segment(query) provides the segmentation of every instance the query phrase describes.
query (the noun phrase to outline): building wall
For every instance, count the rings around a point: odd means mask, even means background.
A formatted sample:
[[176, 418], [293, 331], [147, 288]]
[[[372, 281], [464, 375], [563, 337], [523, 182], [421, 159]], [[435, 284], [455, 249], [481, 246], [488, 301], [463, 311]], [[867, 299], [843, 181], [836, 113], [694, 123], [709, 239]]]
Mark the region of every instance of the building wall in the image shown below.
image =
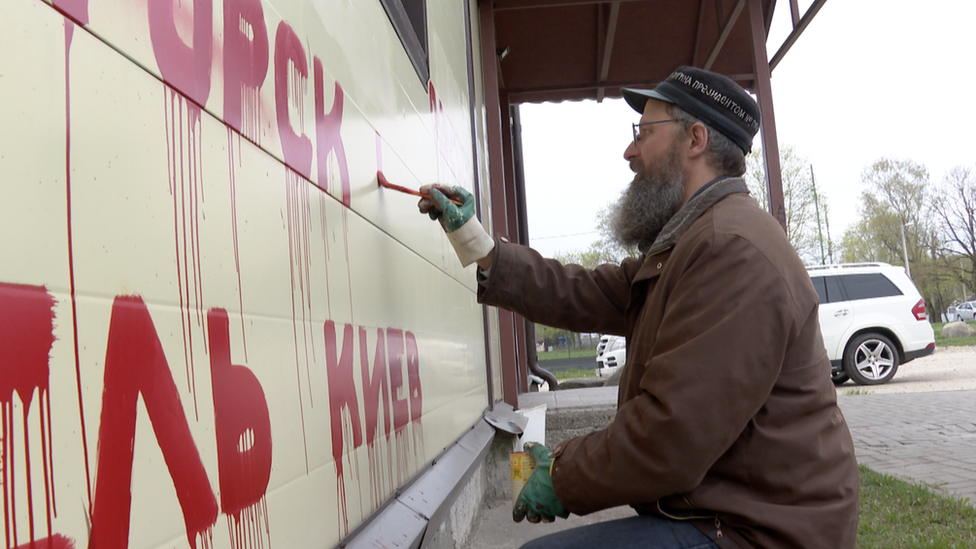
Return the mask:
[[465, 5], [451, 0], [427, 0], [430, 80], [420, 81], [379, 0], [4, 0], [0, 5], [0, 387], [5, 542], [8, 548], [47, 538], [54, 547], [315, 547], [335, 545], [420, 469], [476, 422], [489, 401], [483, 313], [475, 298], [474, 268], [462, 269], [439, 226], [416, 212], [416, 198], [377, 188], [376, 170], [404, 187], [444, 181], [488, 194], [480, 65], [474, 54], [474, 97], [469, 90]]

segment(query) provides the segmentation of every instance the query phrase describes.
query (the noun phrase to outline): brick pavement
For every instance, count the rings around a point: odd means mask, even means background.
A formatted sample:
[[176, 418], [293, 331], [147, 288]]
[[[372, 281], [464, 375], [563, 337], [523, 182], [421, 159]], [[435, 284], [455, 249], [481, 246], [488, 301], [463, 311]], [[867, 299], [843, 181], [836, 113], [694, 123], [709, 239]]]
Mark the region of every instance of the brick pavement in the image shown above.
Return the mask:
[[928, 484], [976, 504], [976, 390], [919, 393], [887, 394], [838, 394], [838, 401], [852, 432], [858, 462], [876, 471], [898, 477]]

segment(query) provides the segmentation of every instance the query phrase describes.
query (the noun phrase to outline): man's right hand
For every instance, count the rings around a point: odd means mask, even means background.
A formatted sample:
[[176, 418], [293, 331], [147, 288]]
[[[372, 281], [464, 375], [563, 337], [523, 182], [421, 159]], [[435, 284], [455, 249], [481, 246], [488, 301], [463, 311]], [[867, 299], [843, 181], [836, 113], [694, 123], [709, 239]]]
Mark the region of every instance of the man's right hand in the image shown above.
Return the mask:
[[[475, 215], [475, 201], [473, 195], [460, 186], [426, 185], [419, 190], [426, 195], [417, 203], [421, 213], [428, 214], [431, 219], [438, 220], [446, 232], [448, 238], [455, 250], [464, 268], [476, 261], [484, 268], [490, 265], [490, 261], [484, 261], [490, 257], [494, 247], [494, 241], [483, 228]], [[461, 207], [454, 204], [452, 198], [461, 202]]]

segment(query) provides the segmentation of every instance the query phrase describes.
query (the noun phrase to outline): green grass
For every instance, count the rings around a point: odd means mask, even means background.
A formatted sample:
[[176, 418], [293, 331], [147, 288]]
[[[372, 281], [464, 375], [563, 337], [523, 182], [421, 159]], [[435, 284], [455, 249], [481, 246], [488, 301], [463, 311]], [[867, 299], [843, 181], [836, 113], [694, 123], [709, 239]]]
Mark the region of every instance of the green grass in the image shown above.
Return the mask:
[[569, 369], [560, 371], [552, 372], [556, 379], [560, 381], [569, 379], [588, 378], [595, 377], [595, 364], [594, 367], [587, 369]]
[[[935, 334], [936, 347], [959, 346], [972, 346], [976, 345], [976, 336], [963, 338], [950, 338], [948, 339], [942, 338], [942, 329], [946, 323], [934, 323], [932, 324]], [[976, 328], [976, 322], [972, 321], [963, 321], [972, 327]]]
[[903, 481], [891, 476], [878, 473], [861, 465], [861, 508], [857, 540], [857, 548], [862, 549], [963, 549], [976, 547], [976, 508], [959, 498], [948, 497], [925, 486]]
[[871, 394], [871, 392], [864, 389], [858, 388], [854, 388], [856, 389], [851, 389], [844, 392], [843, 394], [846, 395], [860, 395]]
[[537, 353], [539, 361], [542, 361], [554, 359], [563, 359], [570, 358], [589, 357], [595, 360], [596, 354], [596, 349], [578, 349], [570, 351], [564, 350], [555, 350], [551, 352], [541, 352]]

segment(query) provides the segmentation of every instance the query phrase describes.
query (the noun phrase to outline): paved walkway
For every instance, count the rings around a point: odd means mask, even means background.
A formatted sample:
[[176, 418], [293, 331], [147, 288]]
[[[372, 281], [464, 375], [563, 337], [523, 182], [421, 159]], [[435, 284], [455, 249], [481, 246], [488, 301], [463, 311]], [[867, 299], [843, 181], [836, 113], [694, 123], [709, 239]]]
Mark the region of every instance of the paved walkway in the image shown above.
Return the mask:
[[976, 505], [976, 390], [891, 394], [841, 394], [837, 399], [851, 429], [858, 461], [876, 471], [931, 485], [962, 498], [969, 498], [971, 504]]
[[[876, 471], [912, 481], [922, 482], [961, 498], [969, 498], [970, 503], [976, 505], [976, 390], [890, 394], [838, 394], [838, 401], [851, 429], [858, 461]], [[528, 540], [549, 532], [634, 514], [629, 508], [616, 508], [585, 517], [571, 516], [569, 520], [559, 520], [552, 524], [531, 525], [526, 521], [516, 525], [511, 518], [511, 505], [505, 502], [496, 502], [493, 507], [482, 507], [469, 539], [468, 549], [493, 549], [516, 548]], [[528, 393], [520, 396], [520, 408], [526, 408], [545, 403], [550, 408], [601, 406], [616, 404], [617, 387], [570, 390], [547, 393]]]

